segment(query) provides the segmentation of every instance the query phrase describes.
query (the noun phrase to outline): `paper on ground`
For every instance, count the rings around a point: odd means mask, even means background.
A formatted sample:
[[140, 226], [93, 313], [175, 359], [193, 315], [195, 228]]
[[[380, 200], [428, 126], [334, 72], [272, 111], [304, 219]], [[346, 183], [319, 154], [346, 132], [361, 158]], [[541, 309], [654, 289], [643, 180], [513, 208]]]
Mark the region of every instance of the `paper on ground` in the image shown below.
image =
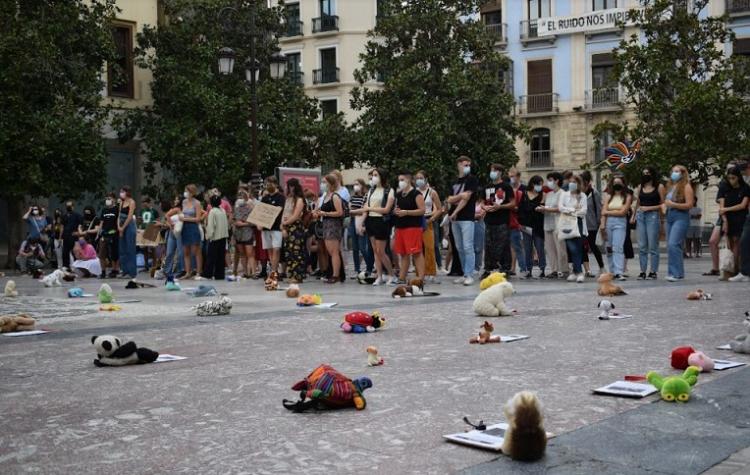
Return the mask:
[[160, 354], [155, 362], [155, 363], [166, 362], [182, 360], [186, 359], [186, 357], [168, 354]]
[[[489, 425], [485, 431], [474, 430], [459, 433], [444, 435], [444, 438], [452, 442], [484, 449], [497, 451], [501, 451], [505, 434], [508, 428], [508, 423], [496, 423], [498, 424]], [[554, 437], [555, 434], [547, 433], [547, 439]]]
[[331, 303], [323, 303], [316, 305], [315, 305], [312, 307], [319, 308], [331, 308], [337, 305], [336, 301]]
[[31, 330], [27, 331], [11, 332], [6, 333], [2, 333], [3, 336], [16, 337], [18, 337], [36, 335], [48, 333], [50, 331], [42, 330]]
[[530, 337], [526, 335], [501, 335], [500, 338], [501, 338], [501, 342], [506, 343], [521, 340], [527, 339]]
[[125, 300], [115, 299], [114, 302], [116, 304], [120, 304], [139, 303], [143, 301], [141, 300], [134, 299], [132, 300]]
[[731, 348], [730, 344], [725, 344], [723, 345], [717, 346], [716, 349], [721, 350], [731, 350]]
[[714, 359], [714, 365], [715, 363], [714, 370], [720, 371], [737, 367], [746, 365], [746, 363], [727, 360]]
[[634, 316], [632, 315], [611, 315], [610, 314], [609, 319], [613, 320], [616, 319], [624, 319], [631, 318]]
[[594, 393], [599, 394], [618, 396], [625, 397], [642, 398], [648, 396], [657, 392], [657, 389], [651, 384], [628, 382], [630, 381], [617, 381], [615, 382], [594, 390]]

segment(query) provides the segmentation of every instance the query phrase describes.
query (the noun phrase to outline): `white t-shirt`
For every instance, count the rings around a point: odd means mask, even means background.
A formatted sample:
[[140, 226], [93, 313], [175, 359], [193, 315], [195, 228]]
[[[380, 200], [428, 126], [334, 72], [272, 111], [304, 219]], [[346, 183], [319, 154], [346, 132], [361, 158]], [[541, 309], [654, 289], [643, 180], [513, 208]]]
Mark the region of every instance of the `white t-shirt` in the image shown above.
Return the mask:
[[[376, 187], [378, 188], [371, 189], [368, 200], [367, 205], [370, 207], [375, 207], [379, 208], [382, 207], [383, 201], [384, 188], [380, 187]], [[368, 215], [372, 217], [382, 217], [382, 214], [373, 211], [369, 211]], [[395, 196], [393, 189], [389, 189], [388, 199], [394, 198]], [[386, 206], [388, 201], [386, 200]]]
[[[544, 213], [544, 231], [555, 231], [558, 214], [556, 213]], [[560, 199], [561, 189], [555, 190], [557, 191], [547, 193], [545, 200], [545, 207], [554, 208], [558, 207], [559, 199]]]

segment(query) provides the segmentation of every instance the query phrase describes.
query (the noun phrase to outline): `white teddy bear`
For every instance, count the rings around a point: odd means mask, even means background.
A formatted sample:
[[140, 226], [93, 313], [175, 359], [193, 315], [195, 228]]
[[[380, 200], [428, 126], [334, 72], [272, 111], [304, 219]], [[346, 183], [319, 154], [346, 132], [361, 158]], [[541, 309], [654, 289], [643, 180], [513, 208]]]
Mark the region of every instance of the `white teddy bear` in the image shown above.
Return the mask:
[[476, 298], [473, 303], [473, 309], [478, 315], [487, 317], [502, 316], [510, 316], [514, 314], [505, 304], [504, 299], [510, 297], [514, 292], [513, 286], [508, 281], [496, 284], [482, 291]]
[[749, 333], [747, 333], [736, 336], [734, 340], [730, 342], [730, 347], [734, 352], [739, 353], [750, 353], [750, 337], [749, 339], [750, 329], [750, 312], [745, 312], [746, 319], [742, 322], [746, 329]]

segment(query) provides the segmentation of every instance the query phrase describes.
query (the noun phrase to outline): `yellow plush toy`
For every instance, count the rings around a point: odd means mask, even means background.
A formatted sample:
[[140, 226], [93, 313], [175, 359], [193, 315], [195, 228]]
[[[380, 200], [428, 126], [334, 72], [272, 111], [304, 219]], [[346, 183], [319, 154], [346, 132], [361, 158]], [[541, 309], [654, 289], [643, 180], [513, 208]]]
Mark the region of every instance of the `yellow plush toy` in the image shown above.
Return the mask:
[[506, 282], [506, 277], [505, 273], [493, 272], [487, 278], [483, 279], [480, 283], [480, 290], [485, 290], [490, 287], [497, 284], [501, 283]]

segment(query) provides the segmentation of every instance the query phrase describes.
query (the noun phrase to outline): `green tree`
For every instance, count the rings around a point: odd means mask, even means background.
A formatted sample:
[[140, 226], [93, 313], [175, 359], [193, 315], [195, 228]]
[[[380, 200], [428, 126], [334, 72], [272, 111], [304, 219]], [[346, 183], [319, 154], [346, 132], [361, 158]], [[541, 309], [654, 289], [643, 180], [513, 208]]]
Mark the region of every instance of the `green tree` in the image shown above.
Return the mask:
[[616, 61], [615, 74], [626, 90], [627, 102], [634, 106], [637, 118], [632, 128], [632, 139], [642, 139], [643, 149], [642, 162], [650, 164], [665, 172], [674, 164], [684, 164], [693, 174], [693, 179], [706, 185], [710, 176], [721, 172], [727, 161], [745, 155], [750, 144], [750, 123], [747, 119], [750, 109], [749, 95], [750, 77], [747, 63], [743, 58], [725, 55], [723, 46], [734, 39], [734, 35], [727, 27], [727, 17], [700, 16], [709, 0], [692, 0], [691, 6], [673, 7], [673, 0], [647, 0], [644, 9], [629, 11], [629, 18], [640, 26], [643, 38], [635, 34], [623, 41], [614, 53]]
[[[474, 19], [483, 0], [387, 0], [382, 3], [384, 14], [370, 33], [365, 53], [361, 56], [362, 66], [355, 74], [360, 85], [352, 90], [352, 107], [362, 113], [354, 124], [361, 150], [359, 160], [392, 171], [425, 169], [434, 185], [445, 185], [455, 173], [455, 159], [463, 153], [475, 161], [475, 170], [485, 172], [490, 163], [497, 162], [510, 166], [517, 162], [513, 140], [525, 130], [512, 117], [513, 97], [505, 92], [501, 71], [508, 67], [508, 61], [494, 49], [494, 38], [488, 34], [483, 24]], [[382, 86], [376, 86], [371, 81], [379, 77], [385, 78]]]
[[24, 225], [21, 221], [23, 200], [27, 197], [51, 196], [75, 197], [85, 192], [99, 192], [104, 185], [107, 155], [100, 131], [108, 112], [100, 104], [103, 85], [100, 75], [106, 61], [115, 58], [109, 22], [115, 13], [114, 0], [18, 0], [0, 2], [0, 92], [0, 197], [7, 202], [9, 211], [9, 265], [13, 262], [14, 252], [23, 236]]

